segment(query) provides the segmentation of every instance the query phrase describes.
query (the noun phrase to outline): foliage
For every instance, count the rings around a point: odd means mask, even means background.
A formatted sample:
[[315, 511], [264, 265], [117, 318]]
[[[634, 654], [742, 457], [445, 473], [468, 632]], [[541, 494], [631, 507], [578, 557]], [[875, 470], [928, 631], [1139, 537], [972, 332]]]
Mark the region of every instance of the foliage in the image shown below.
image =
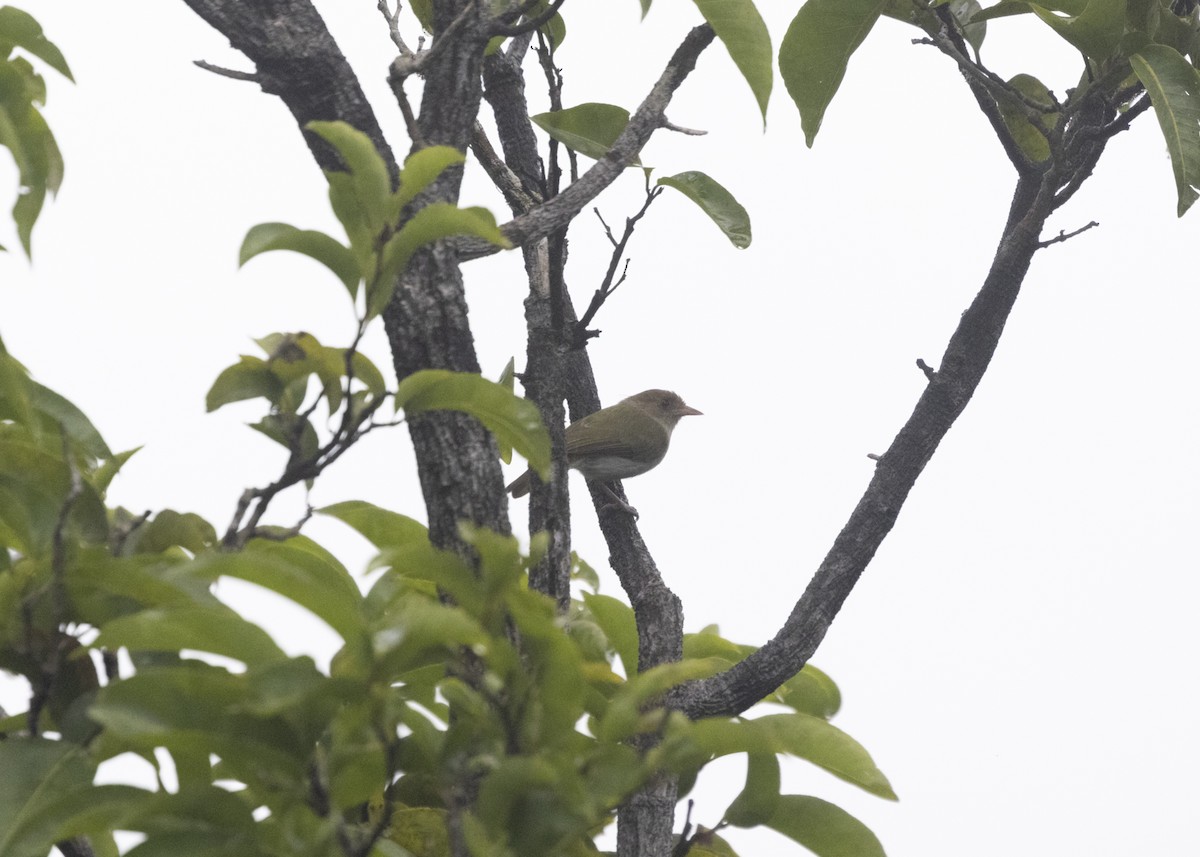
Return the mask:
[[39, 108], [45, 105], [47, 88], [43, 78], [21, 52], [39, 60], [67, 78], [72, 79], [67, 62], [57, 47], [45, 37], [40, 26], [32, 16], [12, 6], [0, 7], [0, 146], [8, 148], [18, 169], [20, 187], [12, 213], [17, 226], [19, 239], [27, 256], [31, 254], [32, 229], [41, 211], [47, 192], [56, 193], [63, 177], [63, 161], [56, 142]]
[[780, 46], [779, 67], [787, 87], [800, 112], [807, 143], [811, 146], [853, 54], [883, 14], [907, 22], [930, 34], [936, 44], [949, 16], [978, 56], [989, 19], [1031, 13], [1083, 56], [1085, 85], [1073, 90], [1061, 106], [1043, 83], [1027, 73], [1012, 78], [1008, 87], [994, 86], [1011, 115], [1022, 113], [1024, 149], [1036, 161], [1061, 127], [1052, 118], [1067, 108], [1075, 108], [1098, 95], [1120, 110], [1127, 110], [1143, 90], [1150, 99], [1166, 139], [1177, 186], [1178, 213], [1181, 217], [1196, 199], [1200, 178], [1200, 89], [1200, 12], [1194, 2], [1171, 3], [1160, 0], [1065, 0], [1046, 4], [1004, 0], [982, 10], [974, 0], [952, 0], [948, 3], [911, 3], [898, 0], [808, 0], [799, 10]]
[[[370, 140], [342, 122], [309, 126], [336, 149], [347, 170], [329, 173], [330, 201], [348, 240], [278, 222], [251, 228], [241, 250], [241, 263], [271, 250], [305, 254], [331, 271], [355, 303], [359, 326], [348, 348], [326, 346], [309, 333], [273, 333], [257, 340], [264, 356], [245, 355], [218, 375], [205, 400], [210, 411], [238, 401], [264, 399], [268, 412], [250, 427], [288, 449], [285, 471], [274, 485], [251, 493], [261, 508], [247, 522], [239, 514], [224, 536], [200, 516], [168, 509], [140, 516], [104, 504], [107, 485], [133, 452], [113, 454], [89, 420], [66, 400], [39, 384], [0, 345], [0, 667], [30, 681], [30, 708], [3, 720], [0, 854], [43, 855], [54, 844], [85, 836], [97, 854], [116, 854], [115, 831], [135, 831], [146, 837], [132, 854], [185, 850], [216, 854], [446, 854], [448, 808], [473, 793], [465, 834], [477, 854], [554, 854], [587, 852], [623, 800], [654, 777], [667, 772], [693, 784], [708, 761], [735, 752], [751, 759], [746, 787], [717, 826], [772, 824], [798, 838], [776, 815], [797, 796], [780, 796], [777, 754], [797, 755], [884, 798], [895, 795], [862, 747], [827, 722], [840, 703], [836, 685], [811, 666], [768, 699], [781, 711], [758, 719], [716, 718], [694, 723], [662, 706], [673, 685], [723, 669], [750, 653], [709, 629], [688, 639], [686, 660], [638, 673], [633, 611], [618, 599], [587, 592], [564, 617], [527, 583], [541, 543], [524, 557], [513, 538], [463, 527], [471, 558], [437, 549], [415, 519], [351, 500], [316, 510], [351, 526], [379, 550], [360, 582], [329, 552], [297, 532], [257, 525], [274, 493], [314, 478], [364, 432], [389, 424], [376, 419], [386, 402], [408, 419], [433, 409], [470, 413], [543, 474], [549, 466], [549, 439], [536, 407], [513, 394], [511, 366], [499, 385], [474, 375], [434, 370], [415, 373], [390, 392], [382, 372], [356, 347], [417, 248], [450, 235], [469, 234], [506, 245], [489, 212], [430, 203], [395, 227], [442, 171], [463, 161], [454, 149], [430, 146], [408, 158], [395, 189]], [[250, 581], [307, 610], [337, 633], [342, 646], [325, 672], [308, 657], [288, 657], [266, 632], [221, 602], [212, 589], [223, 577]], [[750, 238], [746, 213], [718, 183], [695, 171], [660, 181], [692, 198], [742, 247]], [[155, 789], [93, 784], [100, 763], [127, 754], [143, 758], [176, 787]], [[595, 574], [580, 561], [579, 578], [596, 586]], [[654, 736], [651, 750], [634, 749], [638, 736]]]
[[[134, 854], [442, 856], [459, 833], [477, 856], [584, 854], [630, 795], [661, 777], [675, 777], [686, 796], [711, 760], [736, 753], [747, 757], [745, 786], [720, 817], [685, 843], [697, 853], [733, 854], [716, 830], [767, 825], [819, 855], [884, 853], [873, 834], [844, 811], [816, 797], [781, 794], [780, 756], [799, 757], [879, 797], [895, 799], [892, 787], [859, 743], [829, 723], [841, 704], [836, 684], [810, 664], [769, 693], [754, 715], [688, 719], [672, 704], [678, 687], [729, 669], [755, 654], [709, 628], [684, 638], [682, 660], [645, 668], [633, 609], [600, 592], [586, 563], [576, 561], [577, 596], [564, 615], [528, 582], [549, 541], [536, 536], [527, 555], [511, 537], [462, 524], [459, 552], [439, 549], [417, 520], [352, 499], [312, 511], [341, 521], [370, 541], [378, 552], [361, 579], [299, 530], [262, 524], [276, 494], [311, 482], [366, 433], [443, 409], [467, 413], [493, 433], [502, 457], [518, 451], [542, 475], [550, 474], [550, 439], [536, 406], [514, 395], [512, 363], [497, 384], [475, 374], [433, 369], [411, 373], [393, 388], [358, 347], [367, 328], [387, 308], [417, 251], [463, 235], [503, 248], [511, 244], [490, 211], [429, 200], [428, 190], [466, 158], [449, 146], [418, 147], [394, 178], [370, 138], [342, 121], [307, 125], [336, 152], [344, 169], [327, 172], [330, 203], [346, 238], [282, 223], [259, 224], [244, 238], [240, 262], [280, 249], [305, 254], [331, 272], [350, 297], [358, 324], [347, 347], [328, 347], [306, 332], [274, 333], [257, 340], [265, 356], [245, 355], [218, 375], [205, 400], [210, 411], [238, 401], [264, 399], [267, 413], [251, 427], [288, 451], [279, 479], [245, 492], [225, 533], [198, 515], [167, 509], [139, 516], [105, 502], [109, 483], [135, 451], [114, 453], [70, 401], [42, 386], [0, 345], [0, 668], [30, 682], [29, 707], [0, 721], [0, 856], [42, 855], [55, 844], [86, 836], [96, 854], [115, 854], [118, 829], [144, 834]], [[1006, 0], [983, 10], [974, 1], [810, 0], [802, 4], [779, 46], [779, 68], [811, 146], [853, 55], [882, 15], [912, 24], [967, 69], [974, 88], [994, 99], [996, 126], [1027, 171], [1056, 169], [1055, 156], [1094, 104], [1132, 118], [1148, 98], [1168, 142], [1182, 215], [1200, 188], [1200, 22], [1195, 5], [1145, 0], [1064, 0], [1048, 5]], [[28, 14], [0, 8], [0, 142], [14, 154], [22, 187], [13, 215], [25, 252], [45, 195], [59, 187], [63, 162], [40, 112], [46, 86], [19, 49], [70, 77], [65, 61]], [[1030, 74], [993, 80], [978, 60], [989, 19], [1032, 14], [1083, 56], [1083, 82], [1062, 100]], [[285, 653], [269, 634], [216, 598], [212, 587], [224, 577], [250, 581], [309, 611], [342, 641], [328, 669]], [[765, 118], [773, 78], [771, 37], [751, 0], [696, 0], [697, 10], [722, 42]], [[557, 143], [602, 161], [634, 121], [624, 107], [588, 102], [528, 117]], [[698, 205], [737, 248], [750, 244], [750, 217], [728, 190], [703, 172], [685, 171], [649, 184], [647, 205], [667, 186]], [[94, 784], [99, 764], [127, 754], [144, 759], [158, 772], [161, 789]], [[534, 2], [520, 8], [552, 53], [568, 32], [557, 6]], [[426, 30], [433, 27], [430, 3], [414, 8]]]
[[[479, 792], [467, 830], [477, 853], [533, 855], [584, 851], [624, 798], [654, 775], [669, 770], [693, 782], [710, 759], [745, 752], [751, 760], [746, 787], [725, 814], [728, 825], [770, 824], [797, 838], [778, 810], [804, 798], [780, 796], [776, 754], [793, 754], [883, 797], [894, 797], [886, 780], [857, 743], [828, 723], [840, 700], [834, 683], [811, 666], [770, 698], [784, 713], [690, 722], [654, 703], [680, 681], [710, 674], [749, 654], [710, 628], [688, 638], [686, 660], [637, 674], [627, 647], [634, 621], [631, 608], [607, 596], [586, 593], [565, 618], [527, 584], [527, 569], [538, 558], [522, 556], [514, 539], [483, 531], [463, 531], [477, 562], [434, 548], [418, 522], [360, 502], [341, 503], [319, 511], [352, 526], [378, 549], [366, 593], [336, 558], [305, 537], [253, 540], [240, 552], [221, 551], [214, 528], [196, 516], [164, 510], [150, 520], [103, 508], [104, 485], [126, 456], [112, 455], [86, 418], [38, 385], [5, 352], [3, 494], [0, 522], [7, 567], [0, 579], [0, 664], [31, 681], [31, 708], [4, 721], [1, 854], [43, 855], [54, 842], [87, 835], [101, 853], [112, 853], [114, 830], [133, 830], [147, 837], [136, 853], [182, 848], [220, 854], [326, 853], [390, 854], [389, 841], [416, 853], [444, 853], [444, 810], [467, 783]], [[264, 631], [217, 600], [210, 587], [223, 577], [250, 580], [305, 608], [336, 631], [343, 643], [326, 674], [307, 657], [288, 657]], [[140, 755], [179, 787], [173, 792], [91, 784], [99, 763], [124, 754]], [[660, 738], [655, 749], [640, 755], [629, 742], [643, 733]], [[613, 671], [611, 658], [620, 651], [631, 680]], [[132, 671], [113, 668], [116, 652], [127, 652]], [[70, 420], [48, 423], [46, 402]]]

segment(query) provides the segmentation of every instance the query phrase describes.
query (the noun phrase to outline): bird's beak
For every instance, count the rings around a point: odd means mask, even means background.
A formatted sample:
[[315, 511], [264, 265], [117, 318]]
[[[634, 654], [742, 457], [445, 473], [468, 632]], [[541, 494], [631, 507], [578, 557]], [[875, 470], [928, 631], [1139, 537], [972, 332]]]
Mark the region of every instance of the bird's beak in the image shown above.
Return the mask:
[[678, 408], [676, 412], [680, 417], [688, 415], [702, 415], [704, 414], [700, 411], [685, 404]]

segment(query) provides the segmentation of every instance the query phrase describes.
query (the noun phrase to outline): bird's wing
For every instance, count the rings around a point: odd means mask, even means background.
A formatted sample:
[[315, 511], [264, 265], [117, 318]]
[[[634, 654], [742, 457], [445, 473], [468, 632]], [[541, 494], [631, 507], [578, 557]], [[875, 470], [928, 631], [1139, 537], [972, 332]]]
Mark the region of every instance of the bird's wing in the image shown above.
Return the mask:
[[625, 413], [597, 412], [570, 425], [567, 430], [566, 443], [568, 457], [615, 455], [633, 459], [652, 458], [662, 443], [662, 435], [670, 435], [659, 421], [639, 410], [631, 410]]

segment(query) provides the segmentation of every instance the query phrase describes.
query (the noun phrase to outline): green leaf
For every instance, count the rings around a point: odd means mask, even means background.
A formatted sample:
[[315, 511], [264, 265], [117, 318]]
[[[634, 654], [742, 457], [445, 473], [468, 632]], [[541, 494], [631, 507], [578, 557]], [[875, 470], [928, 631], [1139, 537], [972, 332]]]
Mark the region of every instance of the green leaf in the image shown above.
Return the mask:
[[315, 455], [319, 446], [319, 440], [315, 429], [309, 420], [296, 414], [286, 413], [271, 413], [256, 423], [250, 424], [251, 428], [259, 432], [297, 455], [299, 459], [310, 459]]
[[[101, 837], [107, 837], [111, 845], [111, 831], [118, 829], [136, 829], [123, 826], [135, 820], [137, 816], [154, 798], [153, 793], [130, 786], [116, 785], [97, 785], [60, 793], [38, 816], [36, 821], [48, 828], [51, 821], [55, 824], [52, 841], [56, 842], [78, 836], [88, 836], [98, 857], [104, 853], [99, 847]], [[115, 856], [119, 853], [114, 847], [108, 854]]]
[[23, 249], [27, 257], [31, 257], [31, 250], [32, 230], [41, 211], [44, 203], [46, 192], [45, 184], [38, 182], [22, 190], [18, 196], [13, 208], [12, 213]]
[[285, 223], [263, 223], [252, 227], [247, 234], [239, 251], [239, 266], [243, 265], [252, 258], [262, 253], [273, 250], [289, 250], [315, 259], [334, 273], [349, 291], [352, 299], [356, 296], [362, 273], [358, 260], [350, 249], [325, 233], [313, 230], [302, 230]]
[[311, 121], [305, 127], [328, 142], [338, 153], [350, 174], [354, 196], [371, 231], [377, 234], [386, 225], [390, 210], [388, 200], [392, 193], [391, 180], [387, 166], [369, 136], [342, 121]]
[[1096, 62], [1109, 58], [1117, 48], [1124, 34], [1126, 13], [1126, 0], [1089, 0], [1082, 13], [1075, 16], [1062, 17], [1047, 7], [1032, 3], [1030, 7], [1037, 16], [1067, 42]]
[[[499, 378], [497, 383], [509, 391], [515, 393], [515, 358], [510, 358]], [[511, 463], [513, 450], [510, 444], [498, 442], [500, 460], [507, 464]]]
[[986, 35], [987, 26], [985, 20], [978, 20], [976, 16], [982, 11], [982, 7], [977, 0], [951, 0], [948, 4], [953, 16], [961, 28], [965, 39], [974, 49], [978, 54]]
[[850, 57], [868, 34], [889, 0], [809, 0], [800, 9], [784, 37], [779, 54], [780, 72], [789, 93], [800, 112], [807, 145], [811, 147], [822, 122], [826, 110], [842, 81]]
[[254, 715], [247, 709], [257, 698], [250, 690], [251, 678], [195, 661], [186, 661], [175, 667], [145, 667], [133, 676], [103, 687], [89, 714], [106, 727], [103, 739], [110, 755], [132, 749], [145, 752], [164, 746], [174, 754], [217, 754], [230, 779], [237, 779], [254, 789], [265, 788], [274, 793], [283, 784], [304, 781], [313, 749], [306, 737], [298, 737], [290, 726], [279, 717]]
[[467, 413], [479, 420], [500, 442], [509, 444], [528, 460], [530, 467], [543, 478], [548, 478], [550, 469], [550, 438], [535, 404], [516, 395], [502, 386], [474, 374], [432, 369], [419, 371], [401, 381], [396, 394], [396, 403], [409, 417], [435, 410], [453, 410]]
[[132, 535], [131, 543], [139, 553], [160, 553], [176, 546], [182, 547], [195, 555], [217, 544], [217, 535], [214, 527], [207, 521], [195, 513], [179, 513], [173, 510], [165, 509], [156, 514], [153, 520], [139, 527]]
[[767, 107], [773, 81], [772, 48], [768, 29], [752, 0], [694, 0], [700, 12], [724, 45], [753, 92], [765, 124]]
[[366, 629], [361, 609], [362, 596], [351, 575], [331, 554], [309, 539], [298, 535], [283, 542], [268, 540], [252, 540], [241, 553], [229, 553], [205, 557], [190, 566], [187, 573], [214, 580], [222, 576], [235, 577], [264, 587], [302, 606], [324, 621], [349, 643]]
[[591, 588], [594, 593], [598, 593], [600, 586], [600, 577], [594, 568], [579, 556], [576, 552], [572, 551], [570, 576], [572, 581], [577, 581]]
[[[1051, 154], [1047, 135], [1060, 118], [1058, 112], [1041, 114], [1034, 123], [1028, 116], [1028, 108], [1014, 98], [1004, 96], [998, 100], [999, 110], [1005, 125], [1020, 149], [1032, 162], [1039, 163], [1046, 161]], [[1035, 77], [1025, 74], [1018, 74], [1009, 80], [1009, 84], [1033, 101], [1050, 107], [1053, 103], [1052, 96], [1048, 88]]]
[[1155, 109], [1169, 151], [1177, 188], [1177, 215], [1181, 217], [1197, 198], [1200, 187], [1200, 73], [1174, 49], [1161, 45], [1150, 45], [1129, 58], [1134, 72], [1145, 87]]
[[827, 720], [834, 716], [840, 708], [841, 698], [839, 689], [830, 677], [810, 663], [805, 665], [801, 672], [787, 681], [773, 695], [779, 702], [792, 708], [797, 711]]
[[[369, 570], [388, 568], [394, 573], [380, 578], [367, 597], [367, 605], [372, 615], [386, 617], [394, 606], [409, 597], [414, 588], [412, 581], [427, 581], [449, 594], [466, 613], [477, 615], [484, 611], [484, 598], [478, 580], [469, 566], [456, 554], [436, 548], [427, 540], [415, 541], [393, 548], [386, 548], [370, 563]], [[429, 586], [426, 591], [432, 595], [437, 589]]]
[[627, 604], [610, 596], [588, 593], [582, 593], [583, 601], [593, 618], [606, 635], [610, 646], [621, 660], [627, 678], [638, 674], [638, 640], [636, 622], [632, 608]]
[[41, 428], [32, 402], [33, 390], [33, 382], [24, 366], [7, 352], [2, 340], [0, 340], [0, 417], [12, 420], [27, 427], [36, 437]]
[[375, 632], [372, 643], [375, 654], [379, 661], [380, 675], [394, 675], [428, 664], [428, 656], [432, 653], [440, 659], [462, 646], [487, 646], [495, 644], [480, 625], [462, 609], [422, 598], [409, 598], [398, 602], [389, 616], [387, 626]]
[[393, 195], [393, 214], [398, 218], [402, 209], [435, 180], [449, 167], [464, 163], [465, 156], [455, 148], [447, 146], [429, 146], [410, 155], [406, 161], [400, 175], [400, 187]]
[[412, 0], [410, 6], [414, 14], [425, 31], [429, 33], [433, 33], [433, 0]]
[[113, 454], [94, 425], [78, 407], [52, 390], [34, 381], [30, 381], [31, 404], [47, 422], [61, 428], [78, 449], [93, 459], [110, 459]]
[[284, 384], [266, 361], [256, 357], [243, 355], [238, 363], [223, 370], [214, 382], [206, 396], [206, 410], [211, 412], [227, 404], [238, 401], [262, 397], [273, 403], [277, 402], [283, 394]]
[[[0, 534], [7, 530], [20, 538], [18, 543], [8, 545], [29, 556], [39, 556], [48, 551], [65, 505], [72, 490], [72, 469], [60, 456], [16, 439], [10, 439], [0, 436]], [[95, 543], [106, 541], [108, 531], [106, 510], [95, 489], [84, 480], [70, 508], [68, 534]]]
[[659, 179], [656, 184], [674, 188], [698, 205], [721, 230], [735, 247], [746, 248], [751, 244], [751, 226], [748, 214], [742, 205], [721, 185], [703, 172], [690, 171]]
[[628, 111], [615, 105], [591, 102], [558, 111], [553, 111], [532, 116], [531, 120], [545, 131], [551, 137], [574, 151], [597, 160], [602, 159], [625, 128], [630, 118]]
[[548, 21], [539, 28], [546, 38], [548, 42], [552, 53], [565, 41], [567, 30], [565, 22], [559, 13], [555, 13]]
[[833, 804], [815, 797], [792, 795], [780, 796], [776, 813], [765, 825], [800, 844], [820, 857], [885, 857], [884, 849], [876, 836], [862, 823], [845, 811]]
[[104, 462], [90, 477], [90, 481], [94, 488], [103, 496], [111, 482], [123, 467], [126, 462], [142, 448], [140, 446], [133, 449], [117, 453]]
[[775, 815], [780, 799], [779, 791], [781, 778], [779, 761], [775, 754], [755, 754], [748, 755], [746, 784], [725, 812], [724, 819], [734, 826], [743, 827], [754, 827], [765, 823]]
[[217, 600], [204, 583], [180, 577], [161, 557], [152, 554], [112, 557], [102, 547], [80, 551], [78, 564], [67, 578], [68, 592], [90, 623], [101, 626], [114, 617], [127, 615], [132, 608], [161, 606], [167, 607], [215, 604]]
[[599, 737], [604, 741], [615, 741], [624, 740], [635, 732], [649, 727], [657, 731], [662, 725], [658, 722], [647, 723], [640, 722], [645, 708], [650, 702], [672, 688], [686, 682], [708, 678], [726, 668], [728, 663], [720, 659], [698, 659], [665, 663], [641, 672], [627, 680], [613, 695], [599, 725]]
[[399, 547], [412, 543], [426, 543], [428, 539], [428, 530], [423, 524], [407, 516], [387, 510], [364, 501], [347, 501], [317, 509], [317, 513], [336, 518], [354, 529], [379, 549]]
[[491, 212], [481, 207], [459, 208], [449, 203], [432, 203], [419, 210], [400, 231], [391, 237], [381, 252], [379, 268], [368, 289], [367, 302], [367, 318], [373, 318], [379, 315], [390, 301], [396, 287], [396, 278], [404, 271], [412, 257], [419, 248], [450, 236], [462, 234], [473, 235], [505, 248], [512, 246], [498, 228]]
[[873, 794], [895, 800], [896, 796], [884, 774], [877, 768], [867, 751], [853, 738], [820, 718], [797, 712], [785, 714], [769, 715], [751, 720], [730, 720], [715, 718], [698, 721], [692, 726], [692, 738], [704, 749], [716, 756], [739, 752], [754, 753], [787, 753], [809, 761]]
[[48, 853], [55, 841], [54, 836], [63, 818], [50, 809], [62, 796], [88, 790], [92, 780], [94, 768], [85, 749], [72, 743], [19, 736], [9, 736], [0, 743], [0, 769], [5, 773], [0, 778], [0, 853], [8, 857], [29, 857]]
[[391, 817], [391, 824], [387, 834], [388, 840], [402, 848], [403, 857], [449, 857], [451, 852], [447, 827], [447, 813], [445, 809], [420, 806], [416, 807], [402, 807], [394, 810]]
[[224, 656], [252, 665], [285, 659], [285, 655], [266, 632], [223, 605], [208, 605], [150, 609], [115, 619], [104, 625], [95, 645], [110, 648], [123, 646], [132, 650], [177, 652], [183, 649], [191, 649]]
[[11, 6], [0, 7], [0, 43], [6, 43], [23, 49], [43, 61], [70, 80], [74, 80], [64, 56], [58, 48], [45, 37], [41, 26], [30, 14]]

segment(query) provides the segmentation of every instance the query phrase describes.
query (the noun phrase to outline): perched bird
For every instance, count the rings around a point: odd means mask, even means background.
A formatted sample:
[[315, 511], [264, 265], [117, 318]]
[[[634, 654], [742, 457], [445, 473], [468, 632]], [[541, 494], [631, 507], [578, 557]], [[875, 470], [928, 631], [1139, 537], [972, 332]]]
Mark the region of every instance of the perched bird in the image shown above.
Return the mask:
[[[588, 480], [607, 482], [628, 478], [645, 473], [659, 464], [667, 452], [672, 432], [679, 420], [685, 415], [701, 415], [700, 411], [689, 406], [674, 392], [652, 389], [630, 397], [572, 423], [566, 428], [565, 437], [568, 466], [577, 470]], [[527, 471], [506, 487], [513, 497], [522, 497], [530, 491], [531, 473]], [[636, 516], [636, 512], [613, 494], [621, 506]]]

